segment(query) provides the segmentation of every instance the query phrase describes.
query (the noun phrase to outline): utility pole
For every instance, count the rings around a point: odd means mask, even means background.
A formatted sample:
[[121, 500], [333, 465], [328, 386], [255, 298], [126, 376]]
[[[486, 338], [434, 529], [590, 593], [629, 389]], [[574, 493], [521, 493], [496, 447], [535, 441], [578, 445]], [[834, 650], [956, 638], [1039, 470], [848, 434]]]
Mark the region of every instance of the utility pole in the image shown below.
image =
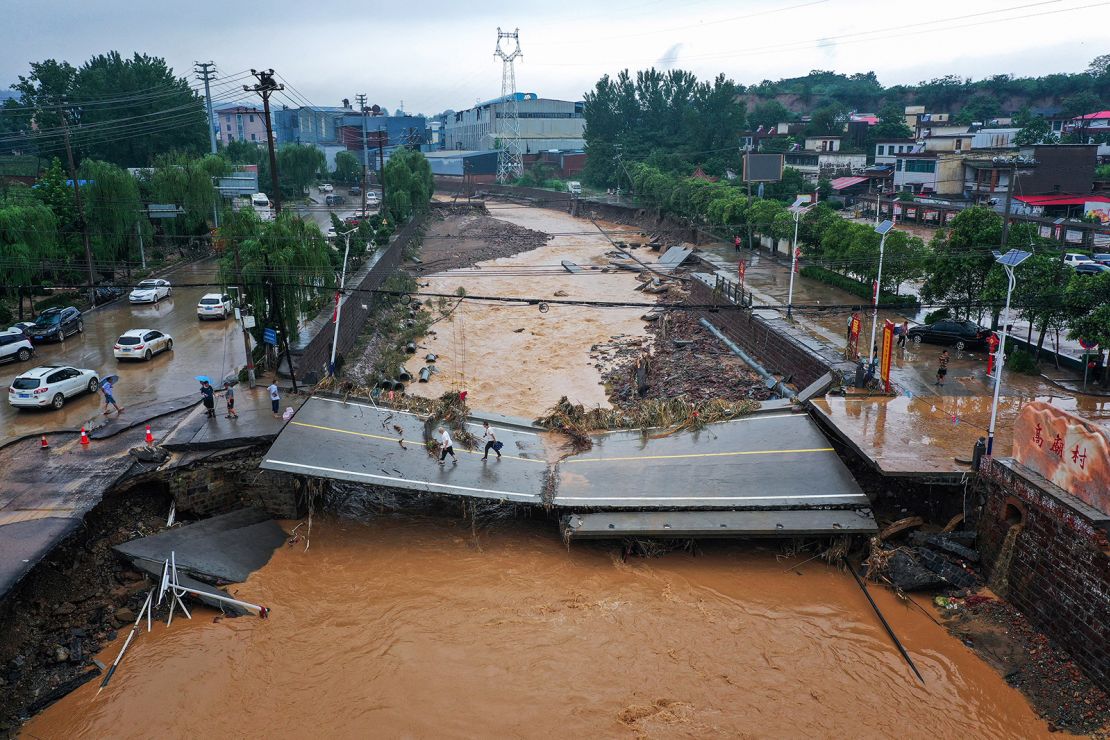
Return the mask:
[[234, 253], [237, 285], [238, 291], [241, 326], [244, 346], [246, 367], [248, 375], [248, 387], [254, 388], [256, 379], [249, 333], [246, 320], [246, 313], [247, 305], [244, 298], [246, 294], [243, 287], [241, 271], [240, 252], [240, 245], [237, 239]]
[[362, 136], [362, 155], [363, 162], [361, 183], [362, 217], [366, 219], [367, 187], [368, 161], [368, 150], [366, 117], [367, 111], [365, 94], [357, 94], [356, 99], [359, 104], [360, 109]]
[[382, 191], [380, 210], [381, 214], [389, 214], [386, 205], [386, 183], [384, 169], [384, 131], [379, 124], [378, 133], [379, 167], [379, 172]]
[[214, 63], [210, 61], [208, 62], [194, 62], [194, 70], [198, 78], [204, 82], [206, 104], [209, 121], [210, 147], [211, 153], [215, 154], [217, 151], [217, 141], [215, 131], [216, 122], [210, 90], [210, 83], [216, 76], [216, 72]]
[[96, 279], [87, 222], [83, 209], [79, 183], [70, 137], [68, 116], [69, 110], [61, 109], [60, 114], [63, 127], [65, 147], [66, 151], [70, 176], [73, 186], [78, 225], [82, 233], [89, 282], [88, 291], [88, 299], [91, 307], [95, 306], [95, 289]]
[[273, 194], [275, 217], [281, 214], [281, 196], [270, 110], [269, 99], [273, 92], [284, 90], [284, 85], [275, 83], [273, 79], [274, 69], [262, 71], [252, 69], [250, 73], [258, 79], [258, 83], [252, 86], [243, 85], [244, 91], [257, 93], [261, 96], [264, 106], [264, 122], [266, 127]]

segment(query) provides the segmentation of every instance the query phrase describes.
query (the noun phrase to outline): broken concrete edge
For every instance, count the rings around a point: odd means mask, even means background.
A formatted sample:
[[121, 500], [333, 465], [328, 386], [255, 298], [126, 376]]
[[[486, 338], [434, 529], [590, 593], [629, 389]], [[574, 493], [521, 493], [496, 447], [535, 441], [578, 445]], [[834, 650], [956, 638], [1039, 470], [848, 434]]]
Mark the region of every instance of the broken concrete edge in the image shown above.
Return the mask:
[[[160, 412], [148, 417], [137, 416], [133, 422], [129, 416], [129, 423], [108, 433], [97, 434], [96, 430], [90, 431], [86, 429], [91, 439], [108, 439], [121, 433], [164, 417], [187, 409], [200, 403], [199, 397], [193, 400], [191, 396], [178, 399], [184, 402], [186, 398], [191, 398], [190, 402], [180, 407]], [[54, 436], [79, 435], [81, 429], [55, 429], [26, 434], [0, 444], [0, 453], [9, 447], [31, 440], [37, 440], [44, 435], [48, 437]], [[144, 406], [132, 407], [141, 410]]]
[[[178, 582], [182, 585], [192, 589], [226, 597], [232, 597], [227, 591], [181, 573], [179, 567], [178, 572]], [[210, 607], [234, 617], [243, 616], [250, 614], [248, 610], [219, 600], [198, 595], [191, 594], [198, 600]], [[137, 568], [151, 576], [153, 580], [157, 583], [161, 577], [163, 567], [162, 563], [138, 557], [128, 557], [129, 561]], [[120, 553], [121, 557], [127, 557]]]
[[271, 443], [276, 439], [278, 432], [272, 434], [237, 437], [205, 441], [170, 442], [159, 445], [163, 449], [176, 453], [195, 451], [227, 450], [237, 448], [248, 448]]

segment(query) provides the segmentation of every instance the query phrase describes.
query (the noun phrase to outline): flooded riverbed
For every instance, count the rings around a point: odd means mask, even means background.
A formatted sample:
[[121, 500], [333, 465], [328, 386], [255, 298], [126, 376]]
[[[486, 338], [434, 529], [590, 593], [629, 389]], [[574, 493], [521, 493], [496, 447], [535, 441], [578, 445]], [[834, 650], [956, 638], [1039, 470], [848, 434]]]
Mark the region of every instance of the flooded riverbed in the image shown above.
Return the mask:
[[[921, 686], [888, 640], [850, 576], [815, 562], [785, 570], [804, 559], [778, 560], [776, 547], [706, 542], [697, 556], [675, 552], [658, 559], [621, 561], [616, 547], [577, 543], [568, 550], [545, 522], [506, 522], [472, 536], [469, 524], [459, 521], [398, 516], [362, 523], [317, 517], [307, 553], [302, 544], [284, 548], [245, 584], [231, 588], [242, 597], [273, 606], [272, 618], [213, 619], [213, 612], [198, 607], [192, 621], [178, 619], [136, 639], [109, 687], [96, 697], [97, 681], [87, 684], [26, 724], [23, 737], [206, 737], [217, 733], [246, 737], [498, 737], [502, 736], [663, 737], [1036, 737], [1049, 735], [1019, 693], [929, 618], [877, 587], [874, 595], [926, 679]], [[99, 658], [110, 663], [124, 637], [124, 632]]]

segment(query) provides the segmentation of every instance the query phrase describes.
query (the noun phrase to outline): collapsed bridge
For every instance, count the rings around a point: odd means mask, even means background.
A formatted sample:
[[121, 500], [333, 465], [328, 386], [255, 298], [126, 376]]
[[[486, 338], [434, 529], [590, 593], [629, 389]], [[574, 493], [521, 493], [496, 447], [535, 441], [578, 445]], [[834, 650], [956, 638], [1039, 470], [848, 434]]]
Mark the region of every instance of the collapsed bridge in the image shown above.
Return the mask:
[[870, 503], [815, 422], [786, 403], [769, 403], [748, 417], [705, 425], [700, 430], [652, 434], [635, 429], [592, 434], [592, 449], [568, 453], [558, 436], [521, 419], [474, 414], [466, 422], [479, 435], [482, 421], [489, 422], [504, 445], [501, 459], [482, 460], [482, 452], [456, 448], [459, 463], [440, 466], [426, 449], [424, 416], [371, 404], [314, 396], [303, 405], [264, 456], [262, 469], [410, 491], [548, 507], [560, 510], [564, 535], [569, 538], [648, 537], [779, 537], [865, 534], [877, 531]]

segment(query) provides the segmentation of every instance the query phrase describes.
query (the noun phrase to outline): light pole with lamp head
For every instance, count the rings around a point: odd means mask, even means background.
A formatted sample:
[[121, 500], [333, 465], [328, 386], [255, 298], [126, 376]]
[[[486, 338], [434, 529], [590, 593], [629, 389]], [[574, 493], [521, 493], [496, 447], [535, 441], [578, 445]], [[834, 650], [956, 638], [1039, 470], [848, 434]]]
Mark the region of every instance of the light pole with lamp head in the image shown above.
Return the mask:
[[792, 301], [794, 278], [797, 264], [798, 248], [798, 235], [800, 219], [803, 215], [817, 204], [810, 201], [810, 196], [799, 196], [794, 203], [788, 210], [792, 213], [794, 224], [794, 237], [793, 242], [791, 268], [788, 293], [787, 319], [792, 319]]
[[873, 228], [875, 232], [881, 235], [878, 268], [873, 297], [873, 319], [871, 336], [869, 348], [869, 363], [874, 361], [874, 352], [877, 328], [877, 319], [879, 299], [881, 290], [881, 283], [883, 259], [885, 248], [885, 239], [894, 226], [893, 222], [889, 220], [885, 220]]
[[328, 370], [330, 375], [334, 377], [335, 373], [335, 362], [337, 347], [339, 324], [342, 307], [342, 292], [345, 286], [345, 276], [347, 265], [351, 235], [357, 231], [357, 226], [345, 232], [338, 232], [337, 235], [342, 236], [345, 242], [345, 247], [339, 287], [336, 298], [333, 339]]
[[1000, 393], [1001, 377], [1004, 361], [1004, 354], [1010, 315], [1010, 305], [1012, 293], [1016, 283], [1014, 271], [1016, 267], [1030, 257], [1033, 253], [1012, 249], [996, 258], [996, 262], [1002, 265], [1006, 272], [1008, 280], [1007, 294], [1004, 312], [1001, 338], [996, 353], [994, 387], [986, 451], [986, 456], [991, 457], [996, 426], [998, 401]]

